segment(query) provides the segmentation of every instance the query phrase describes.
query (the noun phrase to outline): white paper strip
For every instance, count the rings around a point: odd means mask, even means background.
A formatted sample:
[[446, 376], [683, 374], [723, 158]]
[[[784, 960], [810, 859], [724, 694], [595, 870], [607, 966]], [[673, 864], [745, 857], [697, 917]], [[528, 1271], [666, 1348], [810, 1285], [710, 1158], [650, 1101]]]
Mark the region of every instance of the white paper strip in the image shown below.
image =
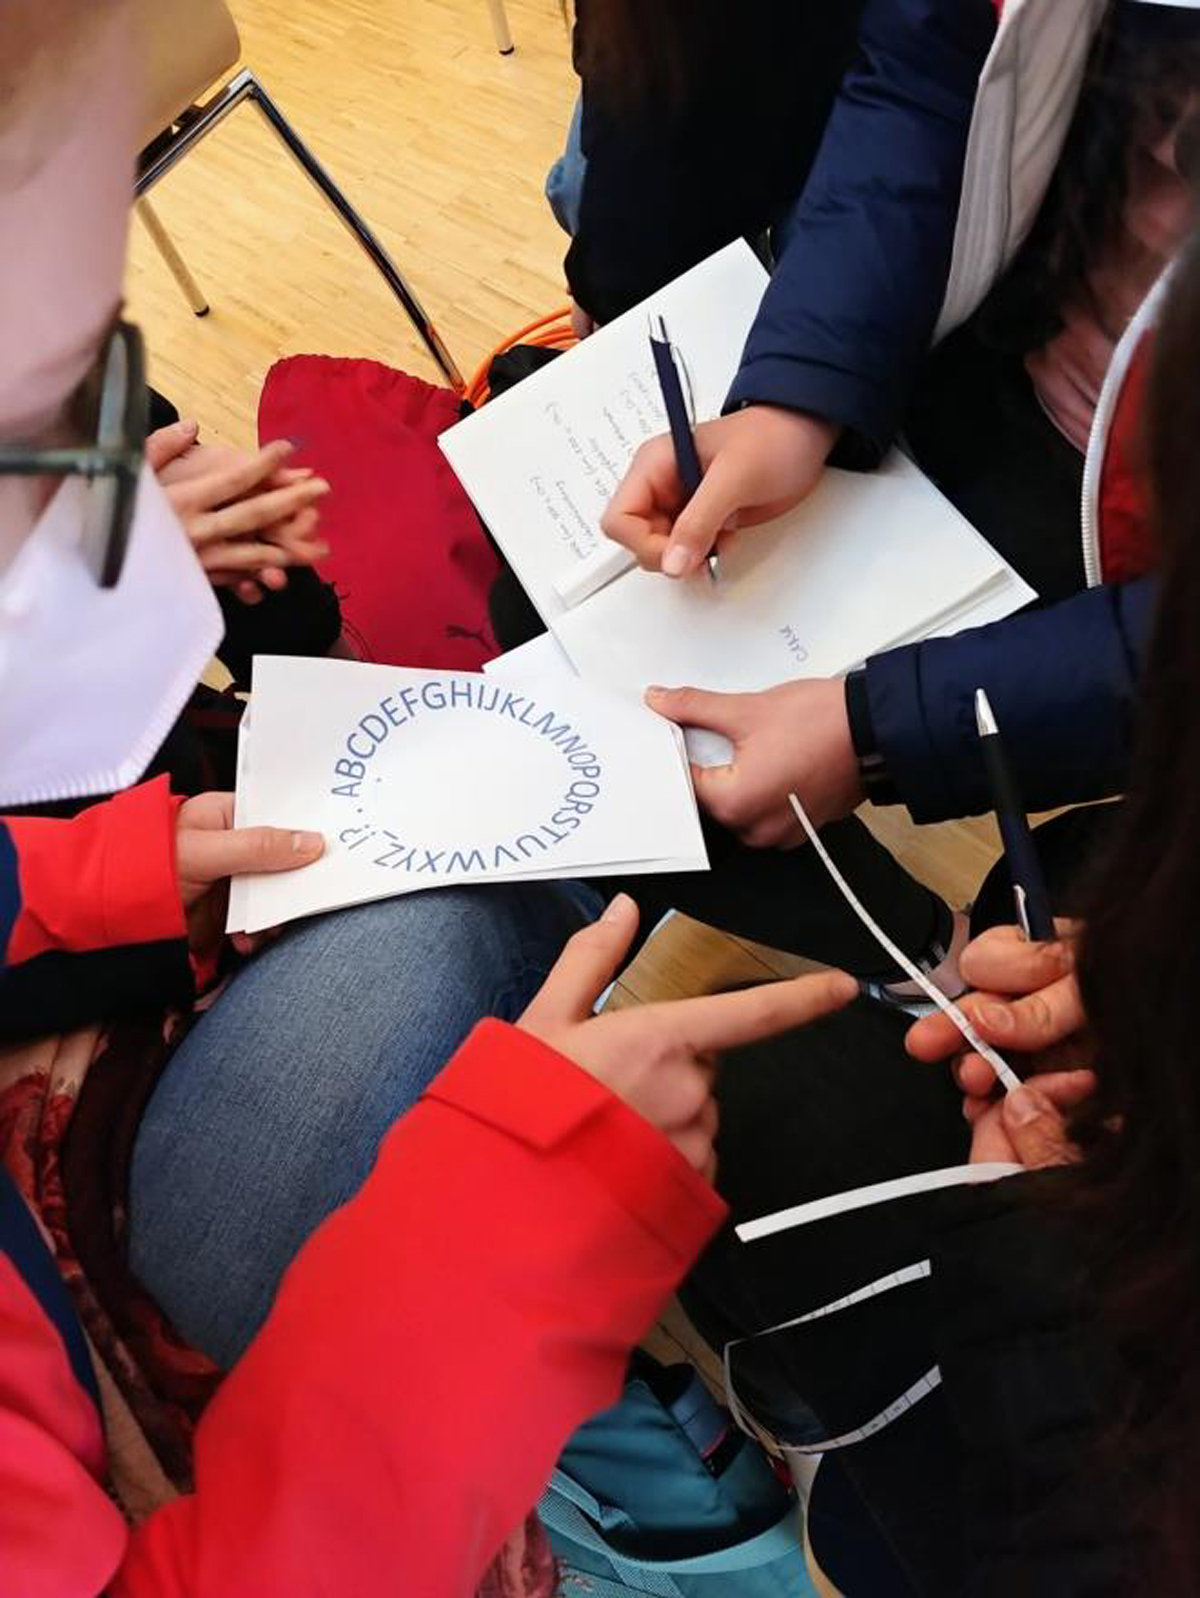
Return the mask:
[[789, 801], [809, 839], [835, 883], [858, 917], [889, 955], [953, 1023], [968, 1043], [993, 1069], [1007, 1093], [1021, 1085], [1020, 1079], [999, 1053], [980, 1038], [965, 1013], [934, 984], [927, 973], [921, 970], [877, 924], [850, 887], [827, 851], [797, 796], [789, 792]]
[[735, 1230], [740, 1241], [748, 1243], [791, 1229], [877, 1204], [959, 1185], [981, 1185], [1024, 1171], [1023, 1165], [1006, 1162], [979, 1162], [917, 1173], [810, 1201], [737, 1226]]

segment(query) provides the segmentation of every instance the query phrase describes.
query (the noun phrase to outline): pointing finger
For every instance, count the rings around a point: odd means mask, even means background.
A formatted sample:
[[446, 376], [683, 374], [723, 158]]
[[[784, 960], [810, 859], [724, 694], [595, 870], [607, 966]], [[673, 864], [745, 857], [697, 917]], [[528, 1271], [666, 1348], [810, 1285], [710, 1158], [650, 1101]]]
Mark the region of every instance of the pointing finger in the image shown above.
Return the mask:
[[859, 990], [856, 980], [844, 972], [830, 971], [768, 984], [738, 992], [678, 1002], [673, 1008], [675, 1022], [690, 1048], [701, 1053], [723, 1050], [769, 1037], [805, 1024], [844, 1007], [857, 997]]

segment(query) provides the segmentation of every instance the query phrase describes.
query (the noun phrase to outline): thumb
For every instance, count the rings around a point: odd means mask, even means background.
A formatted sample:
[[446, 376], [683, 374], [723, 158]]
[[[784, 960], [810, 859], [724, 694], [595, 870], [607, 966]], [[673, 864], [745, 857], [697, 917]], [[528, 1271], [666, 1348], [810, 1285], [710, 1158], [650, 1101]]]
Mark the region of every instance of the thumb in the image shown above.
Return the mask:
[[623, 893], [612, 899], [599, 920], [577, 932], [569, 941], [521, 1019], [524, 1029], [537, 1032], [543, 1028], [583, 1020], [590, 1016], [597, 999], [612, 980], [629, 949], [638, 925], [638, 907], [631, 897]]
[[198, 423], [192, 420], [182, 420], [156, 430], [147, 436], [145, 446], [145, 457], [148, 465], [156, 472], [187, 451], [198, 439]]
[[662, 558], [661, 569], [665, 575], [679, 578], [695, 572], [714, 546], [730, 518], [743, 507], [744, 491], [741, 473], [735, 461], [726, 454], [718, 453], [713, 459], [694, 495], [675, 520]]
[[651, 686], [646, 689], [644, 699], [649, 708], [676, 724], [712, 730], [725, 735], [734, 743], [738, 741], [744, 722], [744, 695], [715, 692], [688, 687], [670, 688]]
[[185, 882], [211, 884], [230, 877], [248, 874], [287, 871], [311, 864], [324, 852], [325, 842], [321, 834], [270, 827], [250, 827], [221, 830], [189, 830], [179, 834], [178, 851], [179, 876]]
[[1004, 1127], [1021, 1164], [1030, 1169], [1035, 1169], [1067, 1163], [1072, 1157], [1061, 1114], [1051, 1101], [1038, 1089], [1026, 1085], [1013, 1089], [1002, 1102], [1001, 1110]]

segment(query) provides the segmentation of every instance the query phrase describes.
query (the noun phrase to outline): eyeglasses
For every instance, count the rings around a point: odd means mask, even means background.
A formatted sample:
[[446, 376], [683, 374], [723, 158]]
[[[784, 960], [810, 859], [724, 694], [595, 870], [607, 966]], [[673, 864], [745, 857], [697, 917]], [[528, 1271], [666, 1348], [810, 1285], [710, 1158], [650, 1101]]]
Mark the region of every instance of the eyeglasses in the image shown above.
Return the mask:
[[0, 475], [81, 476], [88, 480], [88, 504], [83, 547], [94, 576], [100, 587], [111, 588], [118, 584], [128, 548], [147, 433], [148, 403], [143, 339], [137, 327], [118, 320], [112, 330], [96, 364], [74, 399], [71, 411], [80, 418], [80, 433], [91, 443], [42, 449], [22, 444], [0, 444]]

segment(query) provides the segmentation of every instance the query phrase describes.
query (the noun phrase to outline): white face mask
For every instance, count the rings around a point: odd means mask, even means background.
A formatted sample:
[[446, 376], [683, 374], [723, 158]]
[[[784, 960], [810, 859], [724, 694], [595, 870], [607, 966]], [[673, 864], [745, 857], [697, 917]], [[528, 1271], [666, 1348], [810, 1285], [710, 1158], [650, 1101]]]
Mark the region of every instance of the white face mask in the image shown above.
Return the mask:
[[104, 794], [135, 782], [161, 744], [219, 642], [224, 627], [219, 606], [187, 538], [149, 467], [143, 469], [124, 567], [118, 584], [109, 590], [98, 586], [84, 545], [87, 485], [77, 477], [64, 482], [0, 580], [0, 807]]
[[[80, 478], [65, 480], [39, 517], [30, 480], [0, 477], [0, 806], [96, 795], [135, 782], [169, 730], [222, 635], [220, 609], [185, 534], [149, 469], [143, 469], [122, 577], [114, 588], [100, 589], [83, 548], [88, 488]], [[133, 32], [125, 0], [110, 0], [71, 19], [64, 5], [40, 6], [0, 14], [0, 101], [12, 89], [10, 113], [0, 125], [0, 234], [14, 242], [0, 272], [0, 440], [37, 443], [93, 364], [119, 302], [136, 142]], [[23, 42], [33, 50], [15, 49], [21, 72], [9, 85], [4, 46]]]

